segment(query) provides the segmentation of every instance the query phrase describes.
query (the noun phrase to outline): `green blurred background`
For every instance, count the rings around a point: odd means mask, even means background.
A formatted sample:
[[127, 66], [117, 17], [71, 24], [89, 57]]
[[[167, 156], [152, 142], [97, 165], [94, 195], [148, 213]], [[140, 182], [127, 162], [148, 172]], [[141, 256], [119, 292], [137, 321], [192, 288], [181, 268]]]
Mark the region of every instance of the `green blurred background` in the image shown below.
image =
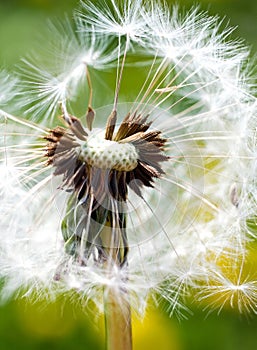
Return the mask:
[[[79, 303], [70, 304], [62, 299], [54, 303], [38, 302], [30, 303], [24, 300], [12, 301], [0, 307], [0, 350], [30, 350], [34, 349], [63, 350], [69, 349], [80, 350], [91, 350], [104, 349], [104, 323], [102, 317], [96, 317], [94, 308], [90, 308], [88, 313], [84, 313]], [[134, 323], [134, 336], [135, 350], [147, 349], [170, 350], [233, 350], [253, 350], [257, 348], [257, 316], [253, 315], [247, 317], [238, 315], [235, 311], [224, 310], [220, 315], [213, 313], [207, 316], [201, 307], [196, 308], [192, 305], [192, 315], [188, 315], [188, 320], [179, 320], [175, 317], [169, 317], [166, 303], [162, 303], [158, 310], [153, 307], [149, 309], [146, 317], [143, 322], [136, 319]], [[70, 15], [73, 9], [77, 4], [78, 0], [0, 0], [0, 65], [9, 69], [19, 62], [20, 58], [28, 53], [31, 49], [39, 31], [44, 29], [47, 18], [62, 18], [64, 12]], [[243, 37], [252, 48], [253, 55], [257, 48], [257, 0], [200, 0], [201, 9], [207, 9], [210, 14], [217, 14], [230, 20], [230, 24], [238, 27], [233, 35], [237, 37]], [[176, 2], [188, 7], [198, 2], [189, 0], [177, 0]]]

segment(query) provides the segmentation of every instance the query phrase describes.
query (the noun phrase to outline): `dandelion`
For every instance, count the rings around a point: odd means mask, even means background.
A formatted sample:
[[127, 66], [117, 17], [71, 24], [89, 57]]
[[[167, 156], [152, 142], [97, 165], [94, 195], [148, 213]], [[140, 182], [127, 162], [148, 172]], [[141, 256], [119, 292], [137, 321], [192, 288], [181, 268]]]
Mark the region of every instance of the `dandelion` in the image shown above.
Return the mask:
[[[229, 39], [232, 30], [228, 28], [221, 32], [218, 18], [193, 10], [183, 15], [177, 7], [170, 8], [158, 2], [150, 2], [146, 8], [141, 1], [126, 0], [118, 5], [112, 0], [109, 7], [86, 2], [76, 11], [73, 24], [66, 22], [51, 31], [56, 39], [50, 45], [46, 60], [41, 66], [37, 57], [24, 60], [20, 70], [20, 106], [25, 106], [27, 118], [10, 114], [1, 106], [1, 201], [0, 273], [5, 282], [2, 291], [4, 297], [35, 294], [53, 298], [59, 293], [75, 292], [84, 303], [91, 299], [105, 315], [108, 349], [132, 349], [131, 310], [142, 316], [152, 295], [156, 301], [159, 296], [168, 300], [170, 313], [184, 314], [189, 296], [201, 302], [210, 300], [209, 306], [221, 308], [226, 305], [238, 308], [239, 312], [256, 312], [256, 281], [254, 275], [243, 272], [249, 245], [256, 237], [256, 139], [256, 101], [249, 75], [248, 51], [240, 41], [235, 42]], [[49, 71], [47, 65], [50, 56], [56, 57]]]

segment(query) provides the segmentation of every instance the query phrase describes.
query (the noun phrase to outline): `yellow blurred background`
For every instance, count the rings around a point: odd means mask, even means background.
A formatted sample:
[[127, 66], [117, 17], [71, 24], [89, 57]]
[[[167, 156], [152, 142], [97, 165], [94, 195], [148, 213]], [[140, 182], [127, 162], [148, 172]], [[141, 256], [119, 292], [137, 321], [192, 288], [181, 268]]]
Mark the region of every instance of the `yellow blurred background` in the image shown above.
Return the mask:
[[[102, 317], [96, 317], [93, 306], [86, 312], [78, 302], [71, 305], [60, 298], [59, 302], [51, 303], [41, 301], [30, 303], [26, 300], [10, 301], [0, 307], [0, 350], [64, 350], [68, 349], [81, 350], [99, 350], [104, 349], [104, 326]], [[192, 301], [192, 314], [187, 314], [187, 319], [178, 320], [175, 316], [170, 317], [166, 306], [164, 301], [158, 309], [153, 306], [149, 307], [146, 317], [142, 322], [135, 317], [133, 330], [135, 350], [147, 349], [152, 350], [239, 350], [243, 349], [248, 350], [257, 348], [257, 315], [246, 316], [238, 315], [236, 311], [225, 310], [219, 315], [214, 312], [208, 315], [203, 310], [203, 305], [195, 306]], [[37, 40], [37, 34], [46, 24], [46, 18], [62, 18], [64, 13], [70, 14], [79, 1], [75, 0], [0, 0], [0, 65], [9, 69], [31, 50], [32, 41]], [[257, 49], [257, 1], [251, 0], [198, 0], [201, 9], [207, 9], [210, 14], [217, 14], [230, 20], [231, 26], [238, 26], [234, 34], [235, 37], [243, 37], [252, 48], [253, 54]], [[176, 0], [177, 3], [188, 7], [198, 2], [189, 0]]]

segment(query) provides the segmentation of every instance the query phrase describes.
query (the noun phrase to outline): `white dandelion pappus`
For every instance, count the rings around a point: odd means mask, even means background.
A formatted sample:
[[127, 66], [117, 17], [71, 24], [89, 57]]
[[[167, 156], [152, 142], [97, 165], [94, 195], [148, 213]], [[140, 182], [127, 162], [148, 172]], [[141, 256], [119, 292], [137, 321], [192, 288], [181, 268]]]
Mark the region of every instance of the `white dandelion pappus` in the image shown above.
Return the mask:
[[[43, 119], [47, 120], [55, 118], [60, 105], [65, 110], [73, 100], [76, 100], [79, 88], [88, 78], [88, 68], [92, 67], [96, 69], [107, 69], [117, 58], [117, 49], [110, 49], [110, 39], [101, 37], [95, 33], [93, 28], [90, 29], [90, 34], [82, 33], [76, 29], [80, 24], [81, 20], [76, 17], [75, 24], [75, 28], [68, 18], [63, 22], [49, 23], [49, 36], [55, 40], [48, 40], [48, 47], [44, 48], [44, 52], [40, 55], [41, 48], [24, 60], [20, 68], [22, 79], [21, 86], [23, 91], [21, 94], [20, 105], [26, 107], [26, 113], [33, 114], [34, 120]], [[30, 96], [28, 99], [28, 91]], [[91, 81], [88, 81], [89, 86]]]
[[[218, 262], [225, 257], [228, 264], [235, 267], [247, 253], [246, 244], [256, 236], [253, 231], [249, 236], [248, 220], [256, 213], [255, 189], [256, 147], [253, 130], [256, 110], [256, 99], [251, 94], [251, 85], [247, 80], [247, 71], [242, 69], [246, 65], [247, 49], [229, 40], [230, 28], [220, 34], [218, 20], [193, 10], [183, 17], [176, 7], [171, 9], [153, 1], [147, 9], [140, 1], [128, 1], [120, 7], [112, 0], [110, 8], [104, 6], [100, 8], [90, 2], [81, 4], [85, 13], [76, 14], [77, 34], [73, 34], [71, 26], [57, 33], [57, 41], [60, 45], [60, 53], [56, 55], [60, 71], [56, 76], [30, 61], [31, 72], [23, 70], [31, 76], [24, 86], [32, 90], [28, 98], [28, 89], [24, 94], [31, 105], [27, 112], [32, 115], [43, 115], [42, 125], [0, 111], [3, 127], [1, 133], [3, 166], [14, 171], [8, 182], [20, 195], [10, 195], [5, 184], [1, 181], [1, 207], [6, 208], [6, 199], [13, 203], [12, 210], [4, 210], [6, 218], [0, 241], [1, 257], [1, 275], [5, 280], [4, 290], [6, 295], [26, 289], [30, 292], [46, 289], [53, 294], [74, 290], [85, 300], [93, 300], [102, 311], [102, 290], [124, 291], [120, 303], [125, 298], [137, 312], [143, 314], [149, 296], [158, 293], [170, 302], [172, 312], [178, 312], [184, 298], [193, 290], [213, 293], [210, 286], [220, 273]], [[90, 73], [97, 71], [98, 75], [115, 63], [117, 70], [116, 88], [111, 97], [113, 104], [93, 110], [95, 94], [101, 94], [94, 88]], [[89, 95], [88, 109], [85, 117], [73, 116], [68, 101], [70, 96], [79, 92], [80, 82], [87, 84]], [[119, 99], [126, 100], [126, 73], [132, 66], [135, 76], [132, 103], [118, 103]], [[143, 49], [152, 59], [142, 70], [141, 65], [127, 66], [126, 60], [137, 51], [141, 55]], [[254, 309], [255, 293], [249, 293], [239, 311]], [[60, 122], [53, 117], [58, 108], [62, 114]], [[117, 47], [109, 57], [108, 43]], [[127, 40], [123, 48], [119, 39], [124, 34]], [[138, 46], [128, 45], [134, 40]], [[85, 53], [89, 59], [82, 61]], [[133, 35], [126, 28], [133, 28]]]
[[257, 288], [257, 281], [249, 274], [244, 277], [243, 272], [245, 261], [242, 260], [238, 266], [234, 267], [229, 266], [228, 271], [224, 272], [222, 266], [220, 270], [216, 269], [213, 273], [213, 279], [209, 287], [207, 287], [204, 293], [200, 290], [200, 298], [205, 301], [206, 300], [208, 304], [217, 308], [219, 312], [225, 307], [236, 308], [242, 313], [246, 312], [256, 314]]
[[147, 23], [141, 14], [144, 1], [140, 0], [135, 1], [131, 0], [126, 0], [119, 2], [112, 0], [109, 7], [104, 1], [105, 6], [102, 6], [103, 2], [94, 3], [90, 1], [86, 2], [81, 1], [81, 6], [82, 10], [78, 11], [79, 16], [82, 20], [82, 25], [80, 30], [84, 32], [85, 31], [84, 24], [90, 24], [94, 30], [100, 34], [108, 34], [120, 37], [124, 36], [133, 41], [141, 41], [143, 37], [147, 36], [146, 27]]

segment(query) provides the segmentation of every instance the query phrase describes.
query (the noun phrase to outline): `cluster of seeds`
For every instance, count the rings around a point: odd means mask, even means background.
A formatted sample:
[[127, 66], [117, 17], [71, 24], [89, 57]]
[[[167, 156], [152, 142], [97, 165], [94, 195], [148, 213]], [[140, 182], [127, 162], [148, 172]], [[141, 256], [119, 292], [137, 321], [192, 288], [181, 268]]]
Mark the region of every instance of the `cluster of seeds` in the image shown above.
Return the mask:
[[94, 130], [88, 137], [86, 142], [82, 144], [81, 148], [80, 159], [81, 161], [85, 162], [93, 167], [104, 169], [113, 169], [119, 171], [124, 171], [126, 172], [134, 170], [137, 166], [138, 162], [138, 154], [134, 145], [130, 143], [121, 143], [105, 139], [104, 134], [105, 133], [98, 130]]

